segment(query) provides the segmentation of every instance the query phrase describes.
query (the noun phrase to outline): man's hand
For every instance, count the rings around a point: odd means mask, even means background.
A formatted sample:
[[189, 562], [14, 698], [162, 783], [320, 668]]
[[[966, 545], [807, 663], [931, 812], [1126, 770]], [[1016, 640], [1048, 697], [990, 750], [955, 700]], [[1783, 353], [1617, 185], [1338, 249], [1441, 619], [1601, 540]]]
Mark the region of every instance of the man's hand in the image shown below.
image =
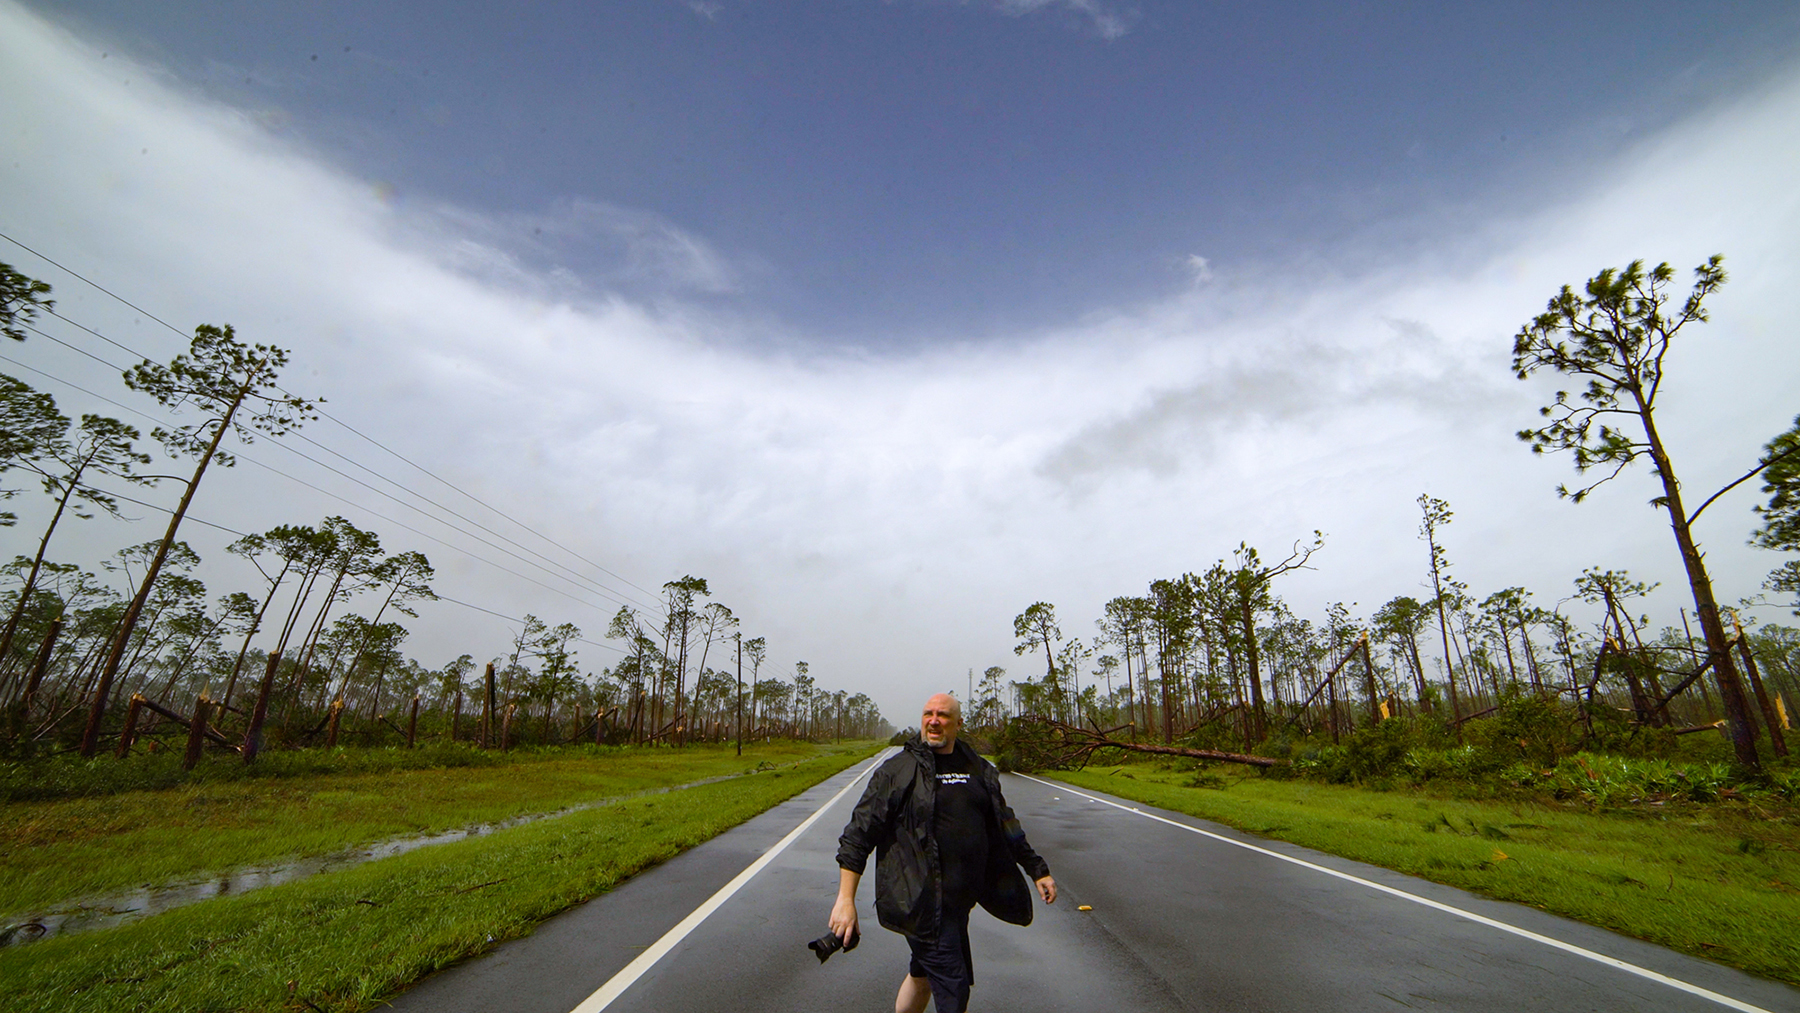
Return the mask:
[[1057, 896], [1057, 887], [1052, 877], [1047, 875], [1035, 881], [1038, 892], [1046, 904], [1054, 904]]
[[858, 918], [853, 897], [839, 897], [834, 904], [829, 921], [830, 931], [846, 944], [858, 933]]
[[840, 869], [840, 890], [832, 909], [828, 924], [831, 932], [847, 945], [858, 932], [858, 919], [855, 903], [855, 895], [861, 876], [846, 869]]

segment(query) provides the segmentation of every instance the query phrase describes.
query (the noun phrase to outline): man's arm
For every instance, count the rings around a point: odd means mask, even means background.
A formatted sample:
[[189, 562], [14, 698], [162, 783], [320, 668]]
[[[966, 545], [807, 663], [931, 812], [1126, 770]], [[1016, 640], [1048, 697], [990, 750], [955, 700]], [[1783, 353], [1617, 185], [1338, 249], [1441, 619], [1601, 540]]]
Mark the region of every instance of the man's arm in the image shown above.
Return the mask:
[[1006, 804], [997, 773], [989, 769], [988, 786], [990, 794], [990, 803], [994, 806], [1009, 856], [1016, 864], [1020, 865], [1031, 879], [1039, 884], [1039, 891], [1047, 903], [1053, 902], [1055, 894], [1054, 882], [1050, 881], [1048, 888], [1043, 885], [1044, 881], [1050, 880], [1050, 871], [1047, 863], [1032, 848], [1026, 838], [1022, 827], [1013, 810]]
[[840, 869], [840, 886], [828, 923], [831, 930], [847, 945], [858, 930], [855, 895], [865, 869], [869, 853], [890, 836], [890, 806], [892, 790], [888, 766], [884, 764], [874, 772], [840, 838], [837, 859]]
[[853, 811], [840, 837], [836, 864], [860, 874], [864, 871], [868, 855], [890, 837], [891, 784], [886, 763], [875, 771]]
[[858, 919], [855, 903], [855, 897], [862, 874], [840, 867], [840, 882], [838, 894], [829, 919], [829, 927], [846, 945], [858, 932]]

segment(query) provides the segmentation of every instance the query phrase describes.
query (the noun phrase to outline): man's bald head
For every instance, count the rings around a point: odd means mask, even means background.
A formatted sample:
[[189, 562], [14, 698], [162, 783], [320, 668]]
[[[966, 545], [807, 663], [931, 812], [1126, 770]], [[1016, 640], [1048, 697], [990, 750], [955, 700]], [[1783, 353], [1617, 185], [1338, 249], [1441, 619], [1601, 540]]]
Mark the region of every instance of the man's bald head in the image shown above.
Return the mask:
[[949, 753], [953, 748], [962, 724], [960, 702], [953, 696], [941, 693], [932, 696], [926, 701], [921, 718], [921, 737], [930, 748], [941, 753]]

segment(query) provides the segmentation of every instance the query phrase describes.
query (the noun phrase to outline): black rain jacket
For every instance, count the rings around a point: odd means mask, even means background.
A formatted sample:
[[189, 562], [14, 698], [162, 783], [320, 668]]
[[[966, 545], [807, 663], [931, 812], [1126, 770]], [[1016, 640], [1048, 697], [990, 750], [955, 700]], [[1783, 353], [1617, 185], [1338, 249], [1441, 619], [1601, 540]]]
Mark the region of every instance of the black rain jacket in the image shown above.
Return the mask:
[[[841, 836], [837, 860], [841, 868], [863, 875], [870, 850], [877, 852], [876, 911], [881, 926], [921, 940], [935, 939], [942, 902], [942, 881], [938, 842], [933, 834], [936, 783], [934, 754], [916, 734], [898, 754], [881, 765], [874, 773]], [[1035, 881], [1049, 874], [1048, 864], [1033, 851], [1011, 809], [1005, 803], [996, 768], [959, 738], [954, 748], [968, 757], [975, 781], [985, 790], [989, 803], [987, 868], [978, 902], [1001, 921], [1028, 926], [1033, 918], [1032, 890], [1020, 867]]]

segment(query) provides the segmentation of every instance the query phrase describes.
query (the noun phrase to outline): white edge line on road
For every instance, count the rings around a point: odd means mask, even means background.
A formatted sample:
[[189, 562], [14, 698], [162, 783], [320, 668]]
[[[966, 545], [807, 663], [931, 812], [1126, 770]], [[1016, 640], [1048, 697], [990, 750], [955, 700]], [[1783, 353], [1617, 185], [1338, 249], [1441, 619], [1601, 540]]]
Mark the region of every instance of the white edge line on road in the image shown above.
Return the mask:
[[575, 1008], [571, 1013], [599, 1013], [605, 1009], [654, 965], [788, 847], [890, 754], [885, 749], [847, 784], [812, 814], [687, 916]]
[[1096, 802], [1129, 812], [1228, 844], [1287, 862], [1444, 912], [1579, 956], [1700, 997], [1744, 1013], [1772, 1013], [1770, 1011], [1634, 964], [1500, 921], [1372, 881], [1159, 816], [1088, 794], [1063, 783], [1057, 783], [1019, 773], [1027, 779], [1078, 795]]

